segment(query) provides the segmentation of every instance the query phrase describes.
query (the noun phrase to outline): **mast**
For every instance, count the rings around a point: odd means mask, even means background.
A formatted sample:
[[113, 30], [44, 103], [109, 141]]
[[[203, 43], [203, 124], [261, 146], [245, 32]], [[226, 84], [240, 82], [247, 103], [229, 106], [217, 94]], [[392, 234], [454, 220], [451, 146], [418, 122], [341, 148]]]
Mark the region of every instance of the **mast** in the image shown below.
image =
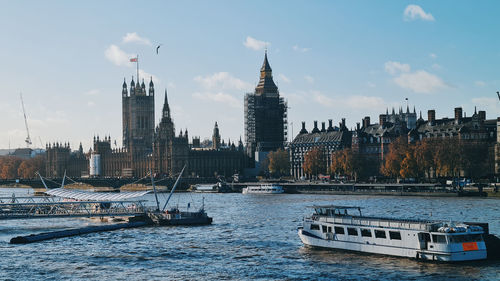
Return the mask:
[[150, 172], [151, 182], [152, 184], [155, 197], [157, 208], [156, 210], [158, 211], [160, 210], [158, 197], [157, 194], [156, 187], [155, 187], [153, 175], [151, 170], [150, 168]]
[[163, 208], [162, 211], [164, 211], [170, 199], [178, 184], [181, 177], [186, 166], [185, 164], [179, 175], [169, 195], [169, 197], [168, 197], [166, 202], [165, 203]]

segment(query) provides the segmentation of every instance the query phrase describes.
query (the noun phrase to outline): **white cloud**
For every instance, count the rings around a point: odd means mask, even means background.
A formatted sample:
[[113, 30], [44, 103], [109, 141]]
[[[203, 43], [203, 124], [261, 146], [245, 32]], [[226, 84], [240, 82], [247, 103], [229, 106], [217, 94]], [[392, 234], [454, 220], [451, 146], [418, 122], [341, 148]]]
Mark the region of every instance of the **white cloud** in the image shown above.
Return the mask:
[[494, 118], [496, 118], [496, 114], [500, 111], [500, 104], [497, 97], [477, 97], [479, 98], [474, 98], [473, 97], [472, 102], [475, 106], [476, 104], [482, 109], [480, 110], [485, 110], [488, 114], [488, 112], [494, 116]]
[[423, 70], [421, 70], [411, 73], [404, 73], [397, 77], [393, 79], [396, 84], [403, 88], [411, 90], [417, 93], [430, 93], [442, 88], [446, 88], [448, 86], [438, 76], [434, 75]]
[[88, 101], [87, 104], [87, 106], [91, 107], [95, 106], [95, 102], [91, 101]]
[[487, 85], [486, 84], [484, 81], [478, 81], [480, 80], [476, 81], [475, 80], [474, 84], [479, 87], [483, 87]]
[[434, 17], [430, 13], [426, 13], [420, 6], [416, 5], [409, 5], [405, 8], [404, 13], [404, 18], [406, 21], [410, 21], [420, 19], [426, 21], [435, 21]]
[[371, 96], [356, 95], [345, 97], [335, 99], [322, 94], [318, 92], [313, 93], [314, 101], [321, 105], [325, 107], [346, 108], [357, 110], [371, 110], [375, 109], [380, 111], [387, 107], [388, 105], [381, 97]]
[[135, 32], [131, 33], [127, 33], [123, 38], [123, 43], [136, 43], [140, 44], [147, 45], [151, 46], [152, 45], [149, 39], [141, 37]]
[[288, 77], [283, 74], [279, 74], [278, 77], [281, 81], [288, 83], [292, 82], [291, 81]]
[[409, 72], [410, 70], [410, 65], [408, 64], [403, 64], [399, 62], [391, 61], [389, 61], [384, 64], [385, 71], [392, 75], [394, 75], [398, 73], [399, 72]]
[[434, 53], [430, 53], [429, 56], [430, 58], [435, 59], [437, 58], [437, 55]]
[[234, 77], [228, 72], [219, 72], [211, 75], [205, 76], [197, 76], [193, 79], [204, 87], [204, 88], [209, 89], [218, 88], [227, 89], [244, 90], [248, 90], [252, 88], [252, 85], [246, 82]]
[[114, 64], [118, 66], [126, 66], [131, 67], [132, 63], [130, 62], [130, 58], [135, 57], [135, 55], [126, 53], [117, 46], [113, 44], [108, 47], [105, 51], [105, 57]]
[[449, 87], [442, 80], [441, 78], [435, 75], [422, 70], [411, 72], [411, 68], [409, 64], [404, 64], [399, 62], [387, 61], [384, 66], [386, 72], [394, 76], [393, 80], [396, 84], [402, 88], [411, 90], [417, 93], [430, 93], [438, 89]]
[[312, 76], [306, 75], [305, 74], [304, 78], [307, 82], [313, 84], [315, 80]]
[[300, 47], [297, 45], [295, 45], [291, 48], [295, 51], [302, 52], [306, 52], [311, 50], [311, 48], [306, 48]]
[[271, 44], [269, 42], [261, 41], [249, 36], [247, 36], [246, 41], [243, 43], [245, 47], [255, 50], [261, 50]]
[[216, 93], [211, 93], [205, 92], [207, 93], [194, 93], [192, 96], [197, 99], [208, 101], [213, 101], [218, 103], [222, 103], [234, 108], [241, 108], [243, 103], [231, 95], [220, 92]]
[[144, 79], [146, 86], [146, 88], [148, 88], [149, 82], [151, 78], [151, 76], [154, 84], [158, 84], [160, 81], [160, 79], [156, 76], [147, 72], [146, 73], [143, 69], [139, 69], [139, 79], [142, 80], [138, 82], [140, 82]]
[[98, 89], [94, 89], [90, 90], [84, 93], [84, 95], [94, 96], [100, 94], [100, 90]]

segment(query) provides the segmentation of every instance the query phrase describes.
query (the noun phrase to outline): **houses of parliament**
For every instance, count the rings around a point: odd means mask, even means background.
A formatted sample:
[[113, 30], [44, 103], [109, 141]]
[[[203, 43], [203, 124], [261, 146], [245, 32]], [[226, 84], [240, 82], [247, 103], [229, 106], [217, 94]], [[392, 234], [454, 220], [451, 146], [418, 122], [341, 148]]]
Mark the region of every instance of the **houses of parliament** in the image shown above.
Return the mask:
[[84, 153], [81, 145], [77, 151], [72, 152], [68, 144], [53, 143], [46, 146], [46, 177], [60, 177], [66, 171], [67, 175], [71, 177], [91, 176], [114, 177], [143, 177], [151, 170], [157, 175], [168, 176], [177, 175], [185, 165], [188, 176], [197, 177], [230, 176], [236, 173], [240, 173], [246, 167], [248, 160], [241, 139], [238, 144], [222, 141], [216, 121], [214, 126], [211, 146], [202, 148], [199, 137], [193, 137], [190, 141], [187, 129], [176, 134], [175, 125], [171, 115], [171, 111], [166, 90], [159, 124], [155, 128], [155, 114], [154, 107], [156, 95], [153, 80], [150, 81], [147, 90], [145, 83], [137, 83], [132, 79], [129, 86], [124, 79], [122, 86], [122, 113], [123, 147], [118, 149], [112, 148], [111, 138], [107, 136], [103, 138], [93, 137], [93, 147], [90, 152]]

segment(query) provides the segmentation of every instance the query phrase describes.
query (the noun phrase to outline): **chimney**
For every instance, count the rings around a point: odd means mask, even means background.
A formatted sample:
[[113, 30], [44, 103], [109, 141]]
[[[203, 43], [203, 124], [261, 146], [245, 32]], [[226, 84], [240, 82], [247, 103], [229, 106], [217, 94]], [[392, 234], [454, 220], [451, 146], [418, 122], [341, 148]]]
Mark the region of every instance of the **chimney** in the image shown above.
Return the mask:
[[457, 107], [457, 109], [456, 107], [454, 111], [455, 113], [455, 123], [457, 124], [461, 123], [462, 119], [462, 109], [461, 107]]
[[318, 133], [319, 131], [317, 124], [317, 121], [314, 121], [314, 127], [311, 133]]
[[480, 111], [478, 112], [479, 118], [479, 120], [482, 122], [484, 122], [486, 118], [486, 111]]
[[357, 131], [361, 130], [360, 129], [360, 124], [358, 121], [356, 124]]
[[428, 120], [431, 125], [434, 125], [435, 121], [435, 114], [436, 116], [435, 110], [428, 110]]
[[362, 119], [363, 123], [363, 128], [368, 128], [370, 125], [370, 118], [371, 117], [367, 116], [366, 117]]
[[347, 127], [345, 125], [345, 118], [340, 119], [342, 120], [342, 128], [343, 128]]
[[327, 130], [328, 131], [333, 131], [334, 130], [333, 126], [333, 122], [332, 119], [327, 120], [329, 121], [329, 126]]
[[304, 121], [302, 123], [302, 128], [300, 132], [298, 133], [303, 134], [307, 134], [308, 132], [305, 127], [305, 125], [306, 125]]
[[325, 123], [326, 122], [322, 122], [322, 127], [321, 132], [326, 132]]
[[382, 128], [386, 127], [385, 126], [386, 119], [386, 115], [382, 114], [380, 114], [379, 117], [379, 123]]

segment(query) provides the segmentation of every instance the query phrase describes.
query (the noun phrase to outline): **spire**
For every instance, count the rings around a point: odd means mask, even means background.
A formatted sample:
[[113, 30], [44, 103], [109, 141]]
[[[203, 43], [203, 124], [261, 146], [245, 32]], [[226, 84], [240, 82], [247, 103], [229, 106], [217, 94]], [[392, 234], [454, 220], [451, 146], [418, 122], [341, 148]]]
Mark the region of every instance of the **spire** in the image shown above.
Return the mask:
[[165, 95], [163, 108], [162, 113], [162, 117], [165, 118], [170, 118], [170, 111], [168, 101], [167, 95], [167, 91], [165, 88]]
[[126, 79], [124, 76], [124, 80], [122, 86], [125, 90], [127, 88]]
[[276, 85], [273, 80], [272, 74], [272, 70], [268, 61], [267, 55], [267, 51], [266, 50], [264, 61], [262, 66], [260, 70], [260, 79], [258, 84], [255, 90], [256, 94], [260, 95], [264, 94], [272, 96], [277, 96], [278, 94], [278, 89]]
[[416, 114], [415, 106], [414, 105], [413, 113]]
[[477, 109], [475, 105], [474, 115], [478, 114], [477, 113]]

